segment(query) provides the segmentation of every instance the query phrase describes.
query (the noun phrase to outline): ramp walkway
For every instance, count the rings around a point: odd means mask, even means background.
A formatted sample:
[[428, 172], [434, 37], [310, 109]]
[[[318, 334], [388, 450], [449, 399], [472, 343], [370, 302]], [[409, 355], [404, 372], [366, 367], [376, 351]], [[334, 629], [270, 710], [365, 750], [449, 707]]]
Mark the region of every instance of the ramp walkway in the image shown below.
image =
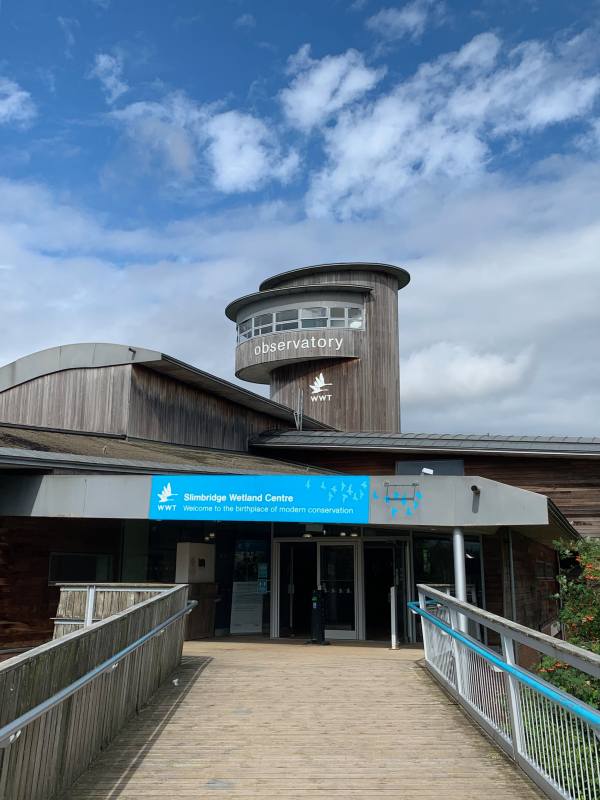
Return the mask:
[[532, 800], [543, 796], [525, 775], [483, 735], [421, 665], [423, 650], [413, 648], [392, 651], [383, 646], [339, 644], [322, 647], [297, 643], [224, 639], [185, 643], [183, 662], [138, 716], [132, 719], [64, 796], [64, 800], [202, 800], [215, 797], [290, 800], [360, 799], [443, 800]]

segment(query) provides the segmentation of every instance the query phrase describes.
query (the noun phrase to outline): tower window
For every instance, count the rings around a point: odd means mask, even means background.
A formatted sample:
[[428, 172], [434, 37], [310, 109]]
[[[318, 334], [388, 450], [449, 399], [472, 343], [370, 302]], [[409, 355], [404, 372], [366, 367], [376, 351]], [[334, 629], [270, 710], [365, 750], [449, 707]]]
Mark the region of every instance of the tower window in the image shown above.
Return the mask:
[[355, 306], [334, 305], [336, 306], [317, 306], [301, 308], [285, 308], [259, 314], [238, 324], [237, 329], [237, 338], [239, 343], [261, 335], [298, 329], [324, 328], [355, 329], [363, 328], [363, 308]]
[[281, 311], [275, 313], [275, 331], [281, 331], [290, 330], [298, 328], [298, 309], [288, 309]]
[[261, 335], [272, 332], [273, 328], [273, 313], [266, 313], [254, 317], [254, 336]]

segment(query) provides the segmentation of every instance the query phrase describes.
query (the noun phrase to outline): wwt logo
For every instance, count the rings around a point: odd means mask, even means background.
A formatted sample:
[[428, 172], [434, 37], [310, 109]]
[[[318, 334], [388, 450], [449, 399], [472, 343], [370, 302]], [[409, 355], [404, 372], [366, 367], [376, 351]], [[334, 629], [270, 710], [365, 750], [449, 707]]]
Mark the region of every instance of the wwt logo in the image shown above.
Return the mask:
[[158, 507], [158, 511], [174, 511], [176, 508], [176, 503], [169, 503], [177, 494], [173, 493], [170, 482], [169, 481], [157, 494], [159, 502]]
[[326, 387], [329, 387], [333, 385], [332, 383], [327, 383], [322, 372], [315, 378], [314, 383], [308, 383], [311, 390], [311, 402], [324, 401], [331, 401], [331, 393], [326, 393]]

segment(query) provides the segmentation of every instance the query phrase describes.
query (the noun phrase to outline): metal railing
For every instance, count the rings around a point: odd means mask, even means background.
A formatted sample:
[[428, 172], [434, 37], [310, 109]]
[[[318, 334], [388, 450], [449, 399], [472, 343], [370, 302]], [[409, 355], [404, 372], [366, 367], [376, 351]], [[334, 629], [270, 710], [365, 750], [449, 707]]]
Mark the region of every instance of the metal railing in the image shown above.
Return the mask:
[[50, 800], [66, 790], [89, 765], [98, 752], [107, 746], [127, 720], [136, 714], [179, 663], [184, 637], [184, 617], [196, 603], [187, 603], [187, 585], [166, 588], [166, 590], [115, 615], [33, 649], [0, 665], [0, 800]]
[[[409, 609], [421, 618], [426, 664], [434, 676], [507, 754], [512, 757], [537, 785], [553, 800], [600, 800], [600, 712], [547, 682], [517, 663], [518, 648], [524, 646], [531, 662], [546, 654], [574, 668], [591, 679], [600, 678], [600, 657], [592, 653], [492, 614], [425, 585], [418, 585], [419, 603], [409, 602]], [[497, 639], [501, 645], [498, 652], [476, 640], [465, 632], [470, 622], [485, 627], [490, 640]]]
[[58, 583], [52, 584], [60, 589], [60, 598], [54, 624], [54, 638], [58, 638], [116, 614], [166, 591], [175, 586], [155, 583], [131, 583], [123, 584], [102, 582], [93, 584], [80, 582]]

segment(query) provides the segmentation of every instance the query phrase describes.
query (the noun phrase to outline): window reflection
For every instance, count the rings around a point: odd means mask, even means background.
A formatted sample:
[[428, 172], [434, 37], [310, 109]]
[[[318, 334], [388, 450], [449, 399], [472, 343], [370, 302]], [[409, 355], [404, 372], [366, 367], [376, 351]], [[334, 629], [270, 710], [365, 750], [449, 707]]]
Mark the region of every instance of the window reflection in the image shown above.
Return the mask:
[[332, 307], [324, 306], [314, 306], [302, 308], [283, 309], [271, 312], [265, 312], [244, 320], [237, 325], [237, 343], [262, 335], [277, 332], [300, 329], [325, 328], [344, 328], [359, 329], [363, 327], [363, 311], [362, 307], [337, 305]]

